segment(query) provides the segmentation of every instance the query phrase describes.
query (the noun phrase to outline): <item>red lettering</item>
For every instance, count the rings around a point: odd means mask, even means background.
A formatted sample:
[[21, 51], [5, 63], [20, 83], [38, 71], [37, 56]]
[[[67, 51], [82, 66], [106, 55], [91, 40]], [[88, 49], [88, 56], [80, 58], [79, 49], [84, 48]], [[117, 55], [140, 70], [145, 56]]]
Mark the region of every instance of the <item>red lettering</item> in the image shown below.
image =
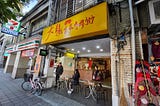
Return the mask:
[[64, 29], [64, 33], [66, 33], [70, 32], [73, 28], [72, 24], [72, 20], [70, 19], [69, 19], [65, 21], [64, 25], [65, 25]]
[[55, 31], [56, 35], [58, 35], [62, 34], [62, 30], [60, 24], [57, 24], [56, 26], [56, 30]]
[[74, 25], [75, 30], [78, 30], [79, 25], [77, 21], [76, 21]]
[[85, 25], [92, 24], [93, 24], [94, 20], [94, 18], [95, 18], [92, 14], [91, 17], [86, 17], [85, 21]]
[[83, 19], [82, 19], [79, 24], [79, 26], [82, 28], [80, 29], [84, 28], [84, 26], [85, 24]]
[[64, 25], [70, 24], [72, 21], [73, 20], [69, 19], [65, 21]]
[[48, 35], [52, 33], [54, 33], [54, 27], [52, 26], [50, 27], [49, 28], [49, 29], [47, 33], [48, 33]]

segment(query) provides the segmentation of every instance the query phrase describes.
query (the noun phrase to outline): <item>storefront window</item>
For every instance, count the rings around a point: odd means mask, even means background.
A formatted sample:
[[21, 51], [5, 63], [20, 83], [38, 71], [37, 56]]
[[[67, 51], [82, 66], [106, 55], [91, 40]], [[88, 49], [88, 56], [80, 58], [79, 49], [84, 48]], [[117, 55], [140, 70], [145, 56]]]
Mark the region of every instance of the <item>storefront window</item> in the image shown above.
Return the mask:
[[111, 86], [111, 71], [110, 58], [79, 58], [78, 61], [78, 63], [77, 63], [79, 71], [81, 76], [80, 79], [85, 80], [97, 80], [93, 78], [94, 76], [95, 68], [97, 65], [99, 73], [101, 74], [101, 79], [99, 80], [104, 82], [104, 85], [108, 85]]

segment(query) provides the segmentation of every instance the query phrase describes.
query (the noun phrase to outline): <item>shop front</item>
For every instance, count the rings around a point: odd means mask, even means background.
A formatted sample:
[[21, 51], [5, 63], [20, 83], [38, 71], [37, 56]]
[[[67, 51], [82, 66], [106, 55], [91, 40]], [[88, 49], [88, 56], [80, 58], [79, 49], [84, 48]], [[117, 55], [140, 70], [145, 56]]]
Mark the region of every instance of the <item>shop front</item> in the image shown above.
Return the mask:
[[[55, 54], [59, 54], [55, 56], [55, 62], [57, 62], [61, 61], [64, 67], [64, 71], [63, 76], [67, 76], [71, 77], [75, 68], [78, 68], [80, 72], [82, 81], [83, 80], [92, 80], [93, 76], [94, 66], [98, 66], [98, 71], [99, 69], [102, 74], [103, 72], [103, 79], [111, 79], [111, 72], [110, 67], [111, 69], [110, 60], [110, 40], [108, 37], [108, 14], [107, 7], [106, 3], [102, 3], [98, 5], [78, 14], [59, 22], [48, 27], [43, 30], [42, 41], [40, 42], [44, 45], [51, 45], [64, 51], [65, 51], [62, 56], [60, 52]], [[111, 80], [108, 84], [106, 81], [106, 85], [110, 85], [111, 87]], [[68, 56], [69, 53], [74, 55], [72, 56]], [[101, 10], [101, 12], [98, 11]]]
[[34, 71], [35, 62], [37, 57], [39, 45], [40, 39], [40, 37], [34, 37], [31, 39], [26, 39], [25, 41], [12, 45], [11, 45], [7, 47], [5, 52], [9, 54], [7, 59], [4, 71], [6, 73], [12, 73], [12, 78], [17, 78], [21, 77], [22, 78], [24, 74], [25, 73], [30, 70], [33, 70]]

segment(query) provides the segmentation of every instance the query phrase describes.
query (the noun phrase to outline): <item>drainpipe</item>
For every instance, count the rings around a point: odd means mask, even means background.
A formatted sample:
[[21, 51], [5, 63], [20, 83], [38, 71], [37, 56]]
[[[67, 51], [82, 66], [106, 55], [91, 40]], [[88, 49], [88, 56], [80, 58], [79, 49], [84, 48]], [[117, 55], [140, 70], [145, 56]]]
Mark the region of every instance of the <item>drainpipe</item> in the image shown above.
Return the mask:
[[[133, 77], [132, 75], [133, 79], [132, 77], [133, 81], [133, 85], [135, 82], [135, 57], [136, 59], [135, 52], [135, 33], [134, 24], [133, 11], [132, 4], [132, 0], [128, 0], [129, 4], [130, 20], [131, 24], [131, 40], [132, 54], [132, 69]], [[131, 104], [134, 106], [134, 103]]]

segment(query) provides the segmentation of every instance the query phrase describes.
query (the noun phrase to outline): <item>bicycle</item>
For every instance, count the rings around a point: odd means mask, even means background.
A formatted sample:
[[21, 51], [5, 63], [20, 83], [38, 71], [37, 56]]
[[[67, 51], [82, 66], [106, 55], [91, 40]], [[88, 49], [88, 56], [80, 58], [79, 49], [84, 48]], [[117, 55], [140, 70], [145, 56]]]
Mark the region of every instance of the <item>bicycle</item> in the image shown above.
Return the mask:
[[30, 74], [25, 73], [24, 76], [24, 80], [22, 84], [21, 85], [22, 89], [26, 91], [31, 91], [31, 93], [39, 96], [42, 94], [42, 85], [38, 78], [37, 78], [33, 80], [33, 74], [32, 73]]

